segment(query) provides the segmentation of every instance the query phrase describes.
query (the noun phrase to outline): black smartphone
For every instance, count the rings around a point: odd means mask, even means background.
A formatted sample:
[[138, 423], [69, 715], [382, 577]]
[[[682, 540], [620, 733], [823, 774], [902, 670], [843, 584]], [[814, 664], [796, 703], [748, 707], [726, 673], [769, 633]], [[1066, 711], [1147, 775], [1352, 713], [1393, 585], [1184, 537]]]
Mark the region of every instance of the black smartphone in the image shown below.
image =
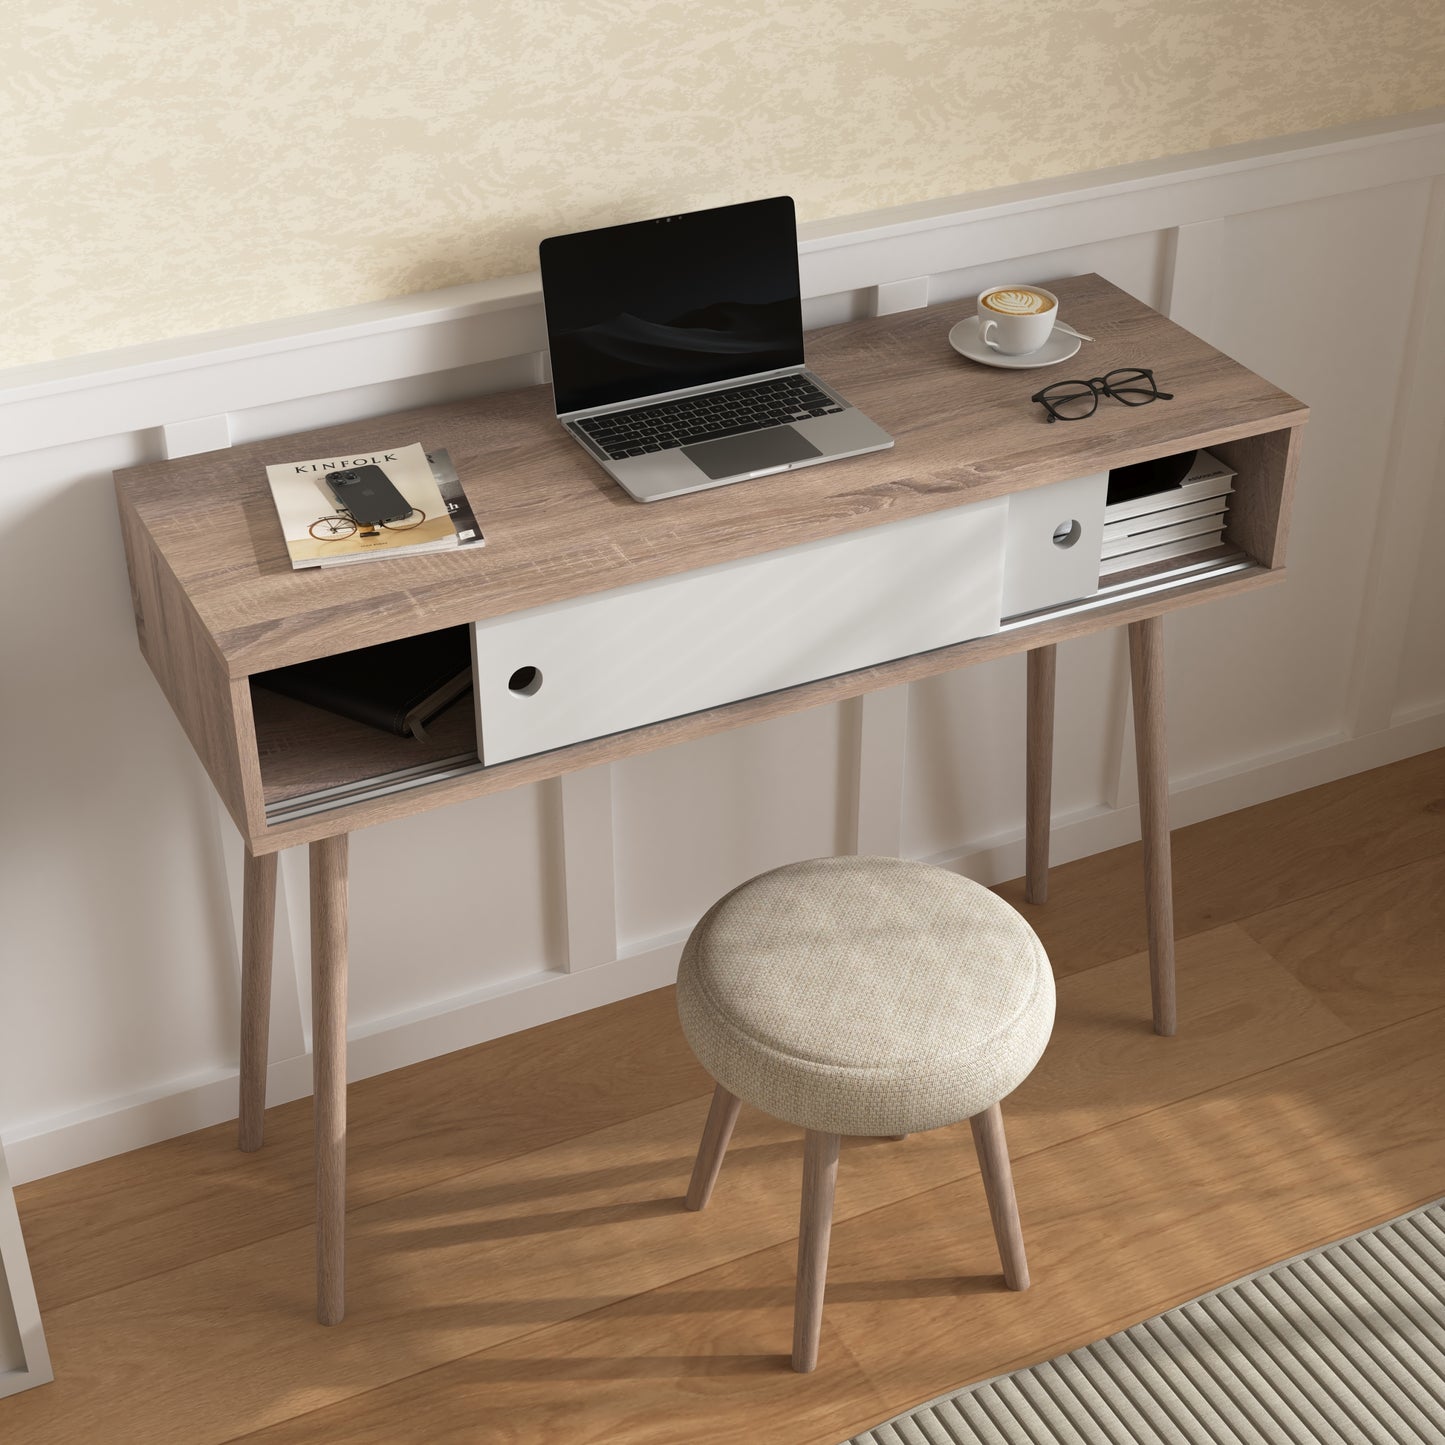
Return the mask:
[[382, 468], [376, 465], [365, 465], [325, 474], [325, 481], [337, 503], [360, 525], [365, 526], [402, 520], [411, 514], [412, 507], [390, 480]]

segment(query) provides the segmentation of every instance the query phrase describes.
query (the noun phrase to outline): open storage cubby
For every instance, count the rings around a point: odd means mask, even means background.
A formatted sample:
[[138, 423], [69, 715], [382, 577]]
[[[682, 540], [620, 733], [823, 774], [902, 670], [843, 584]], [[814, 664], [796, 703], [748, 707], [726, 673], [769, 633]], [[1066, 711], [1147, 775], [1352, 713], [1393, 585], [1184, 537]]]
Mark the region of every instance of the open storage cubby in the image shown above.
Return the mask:
[[425, 740], [396, 735], [270, 690], [251, 677], [250, 694], [262, 788], [268, 821], [327, 811], [393, 786], [408, 787], [478, 765], [475, 709], [470, 691], [449, 705], [427, 726]]
[[[259, 855], [873, 691], [1269, 584], [1283, 576], [1286, 528], [1305, 406], [1097, 276], [1055, 283], [1076, 321], [1096, 337], [1098, 369], [1145, 354], [1167, 371], [1175, 399], [1144, 407], [1116, 407], [1086, 422], [1050, 427], [1030, 400], [1036, 377], [972, 365], [947, 346], [950, 329], [972, 312], [966, 300], [810, 332], [809, 363], [897, 439], [890, 450], [642, 507], [624, 498], [558, 426], [549, 388], [534, 387], [123, 470], [115, 479], [140, 647], [248, 846]], [[458, 701], [432, 725], [427, 742], [400, 738], [252, 686], [253, 677], [275, 668], [472, 624], [503, 631], [546, 609], [590, 608], [605, 594], [625, 594], [813, 545], [846, 552], [858, 541], [902, 523], [929, 537], [951, 512], [987, 511], [1006, 500], [1009, 520], [998, 627], [963, 628], [948, 645], [892, 627], [886, 647], [747, 679], [715, 705], [672, 684], [668, 648], [653, 647], [658, 627], [627, 634], [609, 667], [666, 681], [664, 705], [544, 736], [523, 736], [483, 767], [474, 707]], [[291, 569], [264, 474], [275, 459], [395, 445], [413, 439], [449, 450], [486, 532], [486, 548], [299, 573]], [[1112, 575], [1103, 591], [1089, 597], [1088, 558], [1100, 556], [1092, 504], [1063, 494], [1110, 470], [1202, 446], [1237, 474], [1221, 551]], [[529, 652], [499, 673], [516, 708], [554, 693], [560, 679]], [[775, 600], [744, 641], [792, 624], [793, 595]], [[548, 674], [538, 693], [510, 687], [523, 663]], [[915, 606], [888, 595], [875, 599], [879, 616]], [[862, 625], [839, 603], [840, 632]], [[969, 553], [974, 570], [998, 567]], [[828, 607], [814, 621], [826, 636]], [[594, 726], [624, 729], [588, 738]]]
[[[519, 767], [516, 761], [485, 767], [479, 757], [477, 710], [470, 695], [448, 707], [429, 728], [427, 741], [398, 737], [252, 685], [251, 698], [267, 822], [278, 826], [482, 772], [510, 773]], [[1094, 594], [1005, 619], [998, 633], [1013, 635], [1009, 648], [1024, 646], [1030, 633], [1052, 636], [1060, 627], [1078, 627], [1087, 615], [1107, 617], [1145, 599], [1256, 577], [1282, 565], [1287, 494], [1293, 476], [1291, 429], [1211, 445], [1209, 449], [1236, 473], [1223, 544], [1113, 575]], [[896, 672], [900, 680], [927, 676], [1001, 649], [998, 643], [983, 638], [884, 661], [857, 674], [835, 673], [812, 684], [778, 689], [673, 718], [680, 730], [696, 735], [724, 725], [722, 715], [752, 711], [761, 716], [787, 711], [786, 697], [828, 689], [841, 699], [878, 685], [885, 672]], [[592, 753], [606, 752], [615, 733], [586, 740]], [[585, 745], [550, 748], [554, 757]]]
[[1288, 429], [1235, 440], [1212, 443], [1206, 450], [1235, 473], [1227, 505], [1222, 542], [1202, 546], [1195, 552], [1150, 562], [1108, 575], [1101, 583], [1098, 596], [1116, 598], [1185, 574], [1199, 579], [1253, 565], [1273, 569], [1283, 566], [1287, 532], [1283, 524], [1288, 512], [1288, 494], [1293, 478], [1292, 430]]
[[[317, 1206], [317, 1318], [330, 1326], [344, 1316], [348, 834], [358, 829], [517, 788], [1027, 650], [1027, 851], [1031, 894], [1046, 875], [1056, 645], [1110, 628], [1130, 627], [1156, 1031], [1175, 1031], [1162, 687], [1162, 617], [1169, 610], [1266, 586], [1282, 578], [1286, 521], [1306, 406], [1096, 275], [1054, 283], [1071, 319], [1098, 338], [1089, 363], [1102, 374], [1144, 356], [1169, 377], [1172, 400], [1104, 411], [1093, 424], [1051, 426], [1031, 399], [1038, 378], [964, 361], [947, 343], [952, 328], [972, 314], [967, 300], [830, 327], [809, 336], [809, 363], [895, 438], [896, 447], [637, 507], [614, 487], [558, 425], [550, 390], [538, 386], [122, 470], [115, 481], [140, 647], [245, 841], [240, 1140], [246, 1149], [261, 1144], [266, 1090], [266, 1008], [277, 873], [265, 856], [309, 844]], [[562, 679], [588, 713], [578, 726], [516, 733], [491, 767], [480, 764], [474, 711], [457, 707], [422, 747], [261, 693], [256, 675], [376, 646], [396, 647], [451, 627], [503, 634], [541, 615], [568, 654], [542, 655], [549, 639], [528, 634], [488, 663], [516, 717]], [[413, 442], [447, 450], [486, 533], [486, 545], [298, 575], [290, 565], [264, 476], [277, 458], [361, 453]], [[1242, 555], [1182, 576], [1146, 576], [1104, 597], [1087, 597], [1102, 550], [1100, 487], [1108, 471], [1199, 447], [1214, 448], [1236, 473], [1238, 495], [1226, 537]], [[781, 558], [841, 557], [867, 554], [866, 569], [800, 567], [783, 587], [752, 583]], [[602, 691], [635, 679], [659, 684], [644, 708], [593, 708]], [[711, 665], [755, 647], [773, 659], [712, 690]], [[915, 533], [930, 546], [927, 568], [905, 553], [884, 565], [874, 547]], [[649, 590], [666, 604], [617, 626], [607, 598], [635, 599]], [[980, 519], [979, 531], [940, 558], [930, 548], [966, 516]], [[705, 597], [696, 584], [721, 570], [747, 584]], [[916, 630], [910, 625], [941, 603], [948, 626]], [[600, 962], [589, 941], [568, 964]], [[687, 609], [671, 605], [678, 587], [692, 594]]]

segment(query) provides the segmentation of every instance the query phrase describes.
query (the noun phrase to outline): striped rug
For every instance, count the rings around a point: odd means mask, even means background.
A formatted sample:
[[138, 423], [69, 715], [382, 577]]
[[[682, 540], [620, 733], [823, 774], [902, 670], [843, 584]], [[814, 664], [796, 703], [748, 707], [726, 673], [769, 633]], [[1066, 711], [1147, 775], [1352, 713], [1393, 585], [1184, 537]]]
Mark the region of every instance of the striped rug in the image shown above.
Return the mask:
[[1438, 1201], [1380, 1226], [1284, 1262], [1067, 1355], [945, 1395], [853, 1438], [849, 1445], [1330, 1445], [1445, 1445], [1445, 1201]]

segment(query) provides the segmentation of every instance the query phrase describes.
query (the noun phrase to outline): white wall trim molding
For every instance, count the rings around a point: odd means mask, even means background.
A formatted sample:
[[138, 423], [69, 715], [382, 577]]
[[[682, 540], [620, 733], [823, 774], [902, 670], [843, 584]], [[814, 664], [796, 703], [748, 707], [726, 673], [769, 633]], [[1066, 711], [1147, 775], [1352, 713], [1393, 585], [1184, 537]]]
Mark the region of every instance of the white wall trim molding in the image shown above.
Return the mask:
[[[1389, 730], [1351, 738], [1335, 732], [1261, 758], [1241, 759], [1236, 768], [1219, 768], [1202, 777], [1172, 780], [1169, 801], [1171, 829], [1182, 827], [1445, 747], [1445, 706], [1435, 710], [1421, 710]], [[1056, 818], [1051, 833], [1051, 867], [1138, 841], [1141, 833], [1136, 802], [1118, 807], [1092, 806]], [[991, 886], [1023, 875], [1025, 860], [1023, 831], [1015, 829], [997, 837], [921, 860], [954, 870]]]
[[604, 765], [561, 776], [549, 785], [560, 797], [563, 860], [562, 882], [566, 919], [566, 967], [572, 973], [614, 961], [619, 953], [616, 911], [614, 823], [611, 765]]
[[3, 1147], [0, 1147], [0, 1399], [52, 1381], [53, 1373], [12, 1188], [12, 1181]]
[[1210, 334], [1214, 318], [1214, 305], [1224, 241], [1225, 220], [1220, 217], [1173, 228], [1170, 237], [1161, 310], [1178, 324], [1206, 338]]
[[857, 728], [856, 791], [852, 850], [862, 856], [901, 856], [903, 849], [903, 808], [907, 742], [909, 687], [904, 685], [862, 695], [854, 704], [858, 711]]
[[[682, 941], [650, 942], [636, 953], [578, 973], [544, 970], [348, 1029], [348, 1081], [354, 1082], [665, 986], [675, 979]], [[14, 1182], [20, 1184], [186, 1133], [236, 1119], [239, 1072], [233, 1067], [166, 1082], [147, 1090], [7, 1132], [0, 1141], [9, 1160]], [[268, 1070], [267, 1107], [309, 1096], [313, 1087], [308, 1037], [307, 1051], [271, 1062]]]
[[[1225, 216], [1441, 174], [1445, 169], [1445, 108], [809, 224], [800, 229], [804, 296], [813, 299], [919, 279], [968, 264], [987, 264], [1139, 232], [1197, 225]], [[545, 345], [538, 276], [535, 272], [326, 312], [0, 371], [0, 457], [85, 439], [208, 418], [277, 402], [537, 354]]]
[[[1300, 274], [1327, 305], [1378, 254], [1387, 253], [1400, 290], [1398, 324], [1376, 335], [1370, 441], [1342, 464], [1323, 454], [1349, 410], [1353, 380], [1307, 364], [1303, 343], [1262, 351], [1309, 380], [1319, 453], [1298, 493], [1319, 550], [1291, 564], [1291, 583], [1233, 611], [1218, 629], [1175, 627], [1169, 704], [1182, 724], [1170, 805], [1176, 827], [1445, 745], [1445, 676], [1415, 644], [1418, 677], [1402, 679], [1412, 604], [1431, 596], [1425, 536], [1445, 462], [1445, 109], [1320, 133], [811, 225], [801, 239], [809, 324], [901, 310], [975, 289], [984, 270], [1024, 260], [1038, 277], [1099, 268], [1219, 346], [1235, 341], [1221, 285]], [[49, 630], [14, 639], [33, 678], [48, 679], [78, 617], [95, 636], [86, 663], [113, 689], [126, 733], [109, 744], [134, 749], [152, 789], [181, 772], [203, 785], [178, 730], [154, 733], [163, 706], [136, 656], [113, 517], [91, 503], [111, 468], [535, 380], [547, 374], [536, 275], [0, 374], [0, 477], [14, 482], [14, 517], [70, 527], [83, 514], [82, 563], [56, 580]], [[640, 864], [617, 835], [617, 790], [628, 786], [626, 816], [654, 807], [641, 773], [603, 768], [550, 782], [536, 798], [542, 949], [524, 927], [490, 936], [473, 973], [446, 970], [458, 939], [423, 928], [408, 977], [375, 958], [369, 1020], [351, 1029], [351, 1077], [367, 1077], [662, 985], [673, 979], [682, 943], [678, 914], [635, 885]], [[162, 1018], [141, 1061], [104, 1058], [48, 1090], [30, 1089], [1, 1133], [17, 1180], [28, 1180], [235, 1117], [238, 1079], [223, 1041], [238, 992], [241, 844], [219, 803], [194, 809], [185, 781], [155, 825], [97, 789], [69, 791], [77, 835], [124, 840], [144, 861], [200, 816], [199, 889], [182, 923], [126, 923], [127, 991]], [[838, 848], [928, 858], [993, 884], [1023, 871], [1022, 670], [976, 675], [951, 696], [944, 681], [872, 694], [843, 706], [837, 786], [817, 807], [836, 806]], [[1117, 639], [1063, 659], [1053, 858], [1060, 863], [1138, 838], [1127, 668]], [[267, 1102], [279, 1104], [310, 1092], [309, 894], [305, 848], [280, 856]], [[63, 1000], [38, 971], [36, 1039], [16, 1035], [18, 1080], [48, 1079], [45, 1051], [86, 1050], [105, 1026], [100, 1008], [78, 1042]], [[733, 836], [682, 877], [688, 883], [746, 865], [769, 826], [768, 802], [742, 799]], [[958, 718], [978, 707], [980, 736], [1019, 756], [982, 778], [960, 759]], [[1320, 200], [1351, 234], [1312, 270], [1302, 263], [1320, 212], [1288, 208]], [[1244, 651], [1257, 694], [1239, 725], [1231, 715], [1233, 652]], [[1297, 706], [1266, 674], [1298, 651], [1309, 700]], [[44, 739], [54, 768], [83, 759], [91, 733]], [[93, 970], [90, 935], [73, 929], [51, 960]], [[467, 848], [491, 815], [428, 833]], [[637, 941], [619, 939], [619, 878], [636, 924]], [[1326, 629], [1311, 612], [1343, 595]], [[32, 591], [53, 580], [16, 567]], [[147, 905], [172, 902], [159, 879]], [[1269, 644], [1249, 652], [1249, 628]]]
[[[549, 970], [348, 1029], [348, 1079], [354, 1082], [673, 983], [685, 934], [674, 932], [630, 946], [620, 958], [573, 973]], [[136, 1095], [34, 1124], [3, 1136], [2, 1142], [17, 1184], [235, 1118], [239, 1074], [230, 1067], [194, 1079], [172, 1081]], [[1241, 760], [1240, 769], [1176, 783], [1170, 793], [1171, 826], [1180, 827], [1445, 746], [1445, 708], [1365, 737], [1326, 736], [1261, 760]], [[1051, 862], [1058, 865], [1139, 840], [1137, 805], [1112, 809], [1100, 804], [1058, 818], [1052, 831]], [[993, 886], [1023, 873], [1024, 835], [1013, 829], [1005, 835], [924, 859]], [[310, 1052], [272, 1062], [268, 1073], [267, 1106], [289, 1102], [311, 1093]], [[304, 861], [305, 849], [291, 850]]]
[[1445, 273], [1438, 261], [1445, 253], [1445, 175], [1433, 182], [1422, 240], [1409, 329], [1403, 355], [1380, 506], [1371, 547], [1370, 580], [1356, 634], [1349, 708], [1354, 733], [1367, 733], [1391, 726], [1414, 584], [1424, 555], [1434, 489], [1408, 485], [1409, 479], [1425, 473], [1445, 484], [1445, 408], [1441, 404], [1441, 383], [1445, 376]]

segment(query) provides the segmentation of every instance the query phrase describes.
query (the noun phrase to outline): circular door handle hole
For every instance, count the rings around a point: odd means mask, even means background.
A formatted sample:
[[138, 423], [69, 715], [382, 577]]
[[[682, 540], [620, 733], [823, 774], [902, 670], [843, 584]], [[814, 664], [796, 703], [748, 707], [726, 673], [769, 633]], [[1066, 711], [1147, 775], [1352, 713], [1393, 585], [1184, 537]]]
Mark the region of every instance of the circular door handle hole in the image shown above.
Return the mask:
[[1071, 519], [1058, 524], [1053, 531], [1052, 540], [1055, 546], [1066, 549], [1072, 547], [1080, 540], [1082, 533], [1080, 521]]
[[534, 666], [524, 666], [517, 669], [511, 674], [508, 684], [509, 690], [516, 694], [527, 696], [535, 695], [541, 687], [543, 679], [541, 671]]

